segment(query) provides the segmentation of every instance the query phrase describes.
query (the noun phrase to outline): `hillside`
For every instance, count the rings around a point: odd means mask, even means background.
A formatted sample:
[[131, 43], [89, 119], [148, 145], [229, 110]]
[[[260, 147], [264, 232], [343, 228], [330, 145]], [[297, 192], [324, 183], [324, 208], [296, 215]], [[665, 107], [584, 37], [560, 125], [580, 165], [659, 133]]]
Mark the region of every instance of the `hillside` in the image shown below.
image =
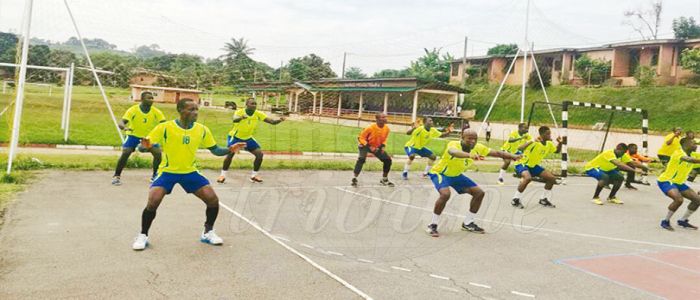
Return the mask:
[[[602, 87], [598, 88], [577, 88], [569, 86], [557, 86], [548, 88], [547, 93], [552, 102], [560, 103], [564, 100], [582, 101], [642, 108], [649, 111], [651, 131], [664, 132], [676, 126], [696, 131], [700, 130], [700, 123], [697, 122], [700, 111], [700, 89], [674, 86], [667, 87], [627, 88]], [[504, 87], [489, 120], [510, 123], [518, 123], [520, 114], [520, 86]], [[467, 96], [465, 109], [477, 109], [477, 119], [483, 119], [498, 88], [498, 85], [472, 85], [467, 88], [473, 92]], [[598, 122], [607, 122], [611, 113], [593, 109], [574, 108], [570, 114], [570, 123], [574, 126], [589, 127]], [[637, 129], [641, 127], [641, 119], [639, 114], [616, 112], [613, 123], [613, 128], [628, 129]], [[545, 106], [538, 107], [533, 118], [535, 124], [553, 124]], [[530, 110], [530, 106], [533, 101], [544, 101], [543, 92], [527, 89], [526, 118]], [[562, 110], [558, 107], [554, 107], [556, 119], [560, 121]]]

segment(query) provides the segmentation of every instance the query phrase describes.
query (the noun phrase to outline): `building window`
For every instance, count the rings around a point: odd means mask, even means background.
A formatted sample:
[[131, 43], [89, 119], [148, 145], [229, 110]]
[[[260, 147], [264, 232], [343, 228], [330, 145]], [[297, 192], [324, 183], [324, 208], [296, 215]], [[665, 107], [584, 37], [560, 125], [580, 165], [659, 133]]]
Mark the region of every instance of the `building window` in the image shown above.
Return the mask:
[[452, 66], [451, 75], [454, 77], [458, 76], [459, 72], [459, 68], [460, 64], [458, 63], [453, 63]]
[[658, 64], [659, 55], [660, 49], [656, 51], [652, 54], [651, 61], [651, 66], [657, 66]]

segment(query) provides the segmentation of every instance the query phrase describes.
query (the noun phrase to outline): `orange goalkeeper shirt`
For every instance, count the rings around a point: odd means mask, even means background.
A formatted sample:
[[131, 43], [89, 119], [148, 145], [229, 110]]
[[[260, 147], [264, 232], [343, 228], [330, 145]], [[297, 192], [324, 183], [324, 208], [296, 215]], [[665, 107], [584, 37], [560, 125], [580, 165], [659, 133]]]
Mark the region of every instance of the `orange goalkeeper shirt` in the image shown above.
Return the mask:
[[377, 148], [386, 143], [390, 130], [387, 124], [380, 128], [376, 123], [369, 126], [362, 131], [358, 137], [358, 142], [363, 145], [368, 145], [372, 147]]

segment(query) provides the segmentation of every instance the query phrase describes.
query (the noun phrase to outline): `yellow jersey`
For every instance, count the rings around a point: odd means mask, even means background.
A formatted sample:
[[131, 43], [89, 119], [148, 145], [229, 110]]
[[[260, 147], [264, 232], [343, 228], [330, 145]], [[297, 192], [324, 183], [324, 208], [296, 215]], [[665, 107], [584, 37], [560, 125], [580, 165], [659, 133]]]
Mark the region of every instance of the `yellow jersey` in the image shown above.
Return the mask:
[[556, 152], [557, 148], [552, 141], [547, 141], [544, 145], [540, 142], [534, 142], [524, 149], [523, 153], [523, 157], [518, 161], [518, 164], [522, 164], [530, 167], [534, 167], [540, 164], [541, 161], [549, 155]]
[[586, 171], [597, 168], [601, 170], [606, 172], [611, 171], [617, 169], [617, 166], [610, 161], [619, 160], [623, 163], [627, 163], [632, 161], [631, 157], [626, 153], [619, 157], [615, 156], [614, 150], [608, 150], [601, 153], [593, 159], [588, 162], [585, 166]]
[[[670, 156], [674, 154], [675, 152], [681, 148], [680, 141], [680, 137], [676, 137], [673, 132], [664, 137], [664, 139], [661, 147], [656, 154], [661, 155]], [[672, 143], [669, 145], [666, 143], [671, 139], [673, 139]]]
[[441, 137], [442, 133], [434, 127], [431, 127], [430, 130], [426, 130], [424, 125], [421, 125], [413, 130], [410, 140], [405, 144], [405, 147], [411, 147], [417, 149], [423, 149], [428, 143], [431, 139]]
[[[663, 182], [670, 182], [676, 184], [681, 184], [685, 183], [695, 164], [681, 160], [681, 158], [689, 156], [681, 149], [673, 153], [663, 173], [658, 177], [658, 181]], [[692, 153], [691, 156], [697, 157], [697, 155], [692, 155], [696, 153]]]
[[254, 134], [259, 123], [267, 118], [266, 114], [258, 110], [255, 111], [252, 115], [248, 115], [244, 109], [238, 109], [234, 114], [234, 118], [239, 118], [246, 115], [246, 118], [237, 123], [235, 123], [232, 129], [228, 134], [232, 137], [236, 137], [240, 139], [250, 139]]
[[[469, 166], [473, 164], [473, 159], [469, 158], [461, 158], [455, 157], [449, 154], [449, 150], [452, 149], [463, 151], [461, 141], [453, 141], [448, 143], [446, 148], [438, 163], [433, 166], [430, 173], [435, 174], [439, 174], [450, 177], [456, 177], [463, 173]], [[482, 156], [486, 156], [490, 153], [491, 149], [481, 143], [477, 143], [469, 153]]]
[[[518, 152], [518, 148], [522, 145], [531, 140], [532, 140], [532, 137], [528, 134], [530, 133], [526, 133], [522, 135], [516, 130], [512, 132], [511, 133], [501, 148], [501, 150], [506, 151], [512, 154]], [[511, 139], [515, 139], [518, 138], [522, 138], [518, 141], [511, 143], [507, 141]]]
[[163, 158], [158, 173], [166, 172], [177, 174], [185, 174], [197, 171], [195, 153], [200, 148], [209, 148], [217, 144], [209, 128], [202, 124], [195, 122], [190, 129], [184, 129], [174, 120], [157, 125], [148, 135], [152, 144], [160, 144], [163, 152]]
[[165, 116], [160, 110], [153, 106], [151, 106], [148, 113], [144, 113], [140, 108], [140, 104], [131, 106], [121, 118], [128, 121], [127, 127], [131, 129], [131, 131], [127, 133], [136, 137], [141, 138], [145, 137], [152, 129], [165, 120]]

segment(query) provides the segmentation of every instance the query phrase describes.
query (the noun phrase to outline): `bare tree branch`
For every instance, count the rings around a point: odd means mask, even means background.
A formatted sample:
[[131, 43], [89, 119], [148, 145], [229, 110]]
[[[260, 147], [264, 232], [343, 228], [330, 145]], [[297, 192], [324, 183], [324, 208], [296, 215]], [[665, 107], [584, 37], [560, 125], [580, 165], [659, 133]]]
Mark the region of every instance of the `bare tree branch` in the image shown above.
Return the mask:
[[[646, 10], [639, 8], [632, 10], [626, 10], [623, 14], [628, 20], [622, 23], [631, 27], [633, 30], [641, 35], [643, 39], [657, 39], [661, 21], [661, 14], [663, 10], [663, 5], [662, 0], [658, 0], [650, 3], [650, 9]], [[644, 33], [648, 33], [648, 35]]]

